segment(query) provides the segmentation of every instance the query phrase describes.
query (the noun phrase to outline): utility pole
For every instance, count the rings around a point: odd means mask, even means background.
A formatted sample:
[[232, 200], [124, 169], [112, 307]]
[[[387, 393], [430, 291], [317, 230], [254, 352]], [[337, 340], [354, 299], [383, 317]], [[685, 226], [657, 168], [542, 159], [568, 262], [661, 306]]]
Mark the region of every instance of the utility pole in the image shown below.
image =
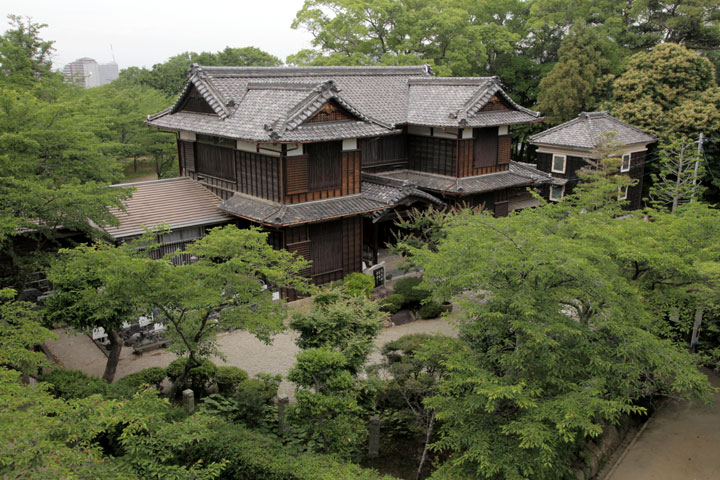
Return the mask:
[[697, 182], [697, 178], [700, 158], [702, 157], [704, 136], [703, 132], [700, 132], [698, 140], [698, 156], [695, 163], [694, 169], [693, 184], [691, 197], [691, 201], [694, 201], [695, 193]]

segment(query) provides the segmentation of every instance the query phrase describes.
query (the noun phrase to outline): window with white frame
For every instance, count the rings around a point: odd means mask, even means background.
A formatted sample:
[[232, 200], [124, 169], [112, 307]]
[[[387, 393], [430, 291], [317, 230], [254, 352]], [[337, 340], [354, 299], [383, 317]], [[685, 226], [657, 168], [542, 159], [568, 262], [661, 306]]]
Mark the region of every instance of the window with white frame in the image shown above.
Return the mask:
[[553, 201], [558, 201], [562, 199], [564, 195], [564, 185], [551, 185], [550, 190], [549, 199]]
[[628, 185], [624, 185], [624, 186], [619, 187], [618, 191], [619, 193], [619, 199], [622, 200], [627, 200], [629, 187]]
[[566, 156], [562, 155], [554, 154], [552, 160], [551, 171], [554, 173], [565, 173], [566, 167]]
[[622, 156], [621, 172], [627, 172], [630, 170], [631, 166], [631, 155], [632, 154], [628, 153]]

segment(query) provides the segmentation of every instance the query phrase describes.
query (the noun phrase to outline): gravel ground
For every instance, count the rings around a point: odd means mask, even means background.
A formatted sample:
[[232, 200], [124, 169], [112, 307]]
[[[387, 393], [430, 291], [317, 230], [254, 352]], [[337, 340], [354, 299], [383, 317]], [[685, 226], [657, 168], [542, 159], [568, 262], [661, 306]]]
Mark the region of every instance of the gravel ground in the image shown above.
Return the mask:
[[[266, 345], [244, 330], [219, 335], [218, 341], [220, 350], [225, 356], [225, 360], [214, 358], [216, 364], [233, 365], [246, 370], [250, 376], [263, 372], [286, 376], [295, 361], [295, 356], [299, 349], [295, 344], [296, 332], [288, 331], [275, 337], [271, 345]], [[101, 376], [104, 370], [106, 358], [87, 335], [70, 333], [57, 329], [58, 339], [47, 343], [48, 348], [62, 366], [66, 368], [80, 370], [90, 375]], [[376, 347], [381, 347], [386, 343], [407, 334], [418, 333], [436, 333], [455, 336], [456, 332], [452, 323], [452, 318], [446, 319], [421, 320], [399, 326], [385, 328], [376, 340]], [[151, 351], [142, 355], [134, 355], [131, 348], [123, 348], [115, 379], [117, 379], [145, 368], [156, 366], [166, 366], [177, 357], [172, 353], [162, 350]], [[284, 380], [280, 388], [280, 393], [293, 396], [293, 385]], [[370, 358], [370, 363], [377, 363], [381, 360], [379, 352], [375, 350]]]

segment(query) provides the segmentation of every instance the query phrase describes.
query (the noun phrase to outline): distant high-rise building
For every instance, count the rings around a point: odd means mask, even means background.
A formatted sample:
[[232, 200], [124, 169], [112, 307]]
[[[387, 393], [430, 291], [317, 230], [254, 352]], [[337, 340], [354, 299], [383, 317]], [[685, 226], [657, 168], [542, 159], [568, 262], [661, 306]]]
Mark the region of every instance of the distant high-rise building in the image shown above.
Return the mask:
[[85, 88], [91, 88], [109, 83], [118, 78], [118, 65], [115, 63], [98, 64], [94, 59], [85, 57], [76, 60], [64, 66], [63, 71], [67, 82], [82, 86]]

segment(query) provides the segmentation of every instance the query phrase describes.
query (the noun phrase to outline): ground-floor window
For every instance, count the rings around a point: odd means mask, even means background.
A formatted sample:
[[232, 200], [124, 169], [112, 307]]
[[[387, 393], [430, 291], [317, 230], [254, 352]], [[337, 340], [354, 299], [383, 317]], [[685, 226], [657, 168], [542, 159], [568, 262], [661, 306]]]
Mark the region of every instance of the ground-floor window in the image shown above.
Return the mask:
[[550, 190], [549, 199], [553, 201], [558, 201], [562, 199], [564, 195], [564, 185], [551, 185]]

